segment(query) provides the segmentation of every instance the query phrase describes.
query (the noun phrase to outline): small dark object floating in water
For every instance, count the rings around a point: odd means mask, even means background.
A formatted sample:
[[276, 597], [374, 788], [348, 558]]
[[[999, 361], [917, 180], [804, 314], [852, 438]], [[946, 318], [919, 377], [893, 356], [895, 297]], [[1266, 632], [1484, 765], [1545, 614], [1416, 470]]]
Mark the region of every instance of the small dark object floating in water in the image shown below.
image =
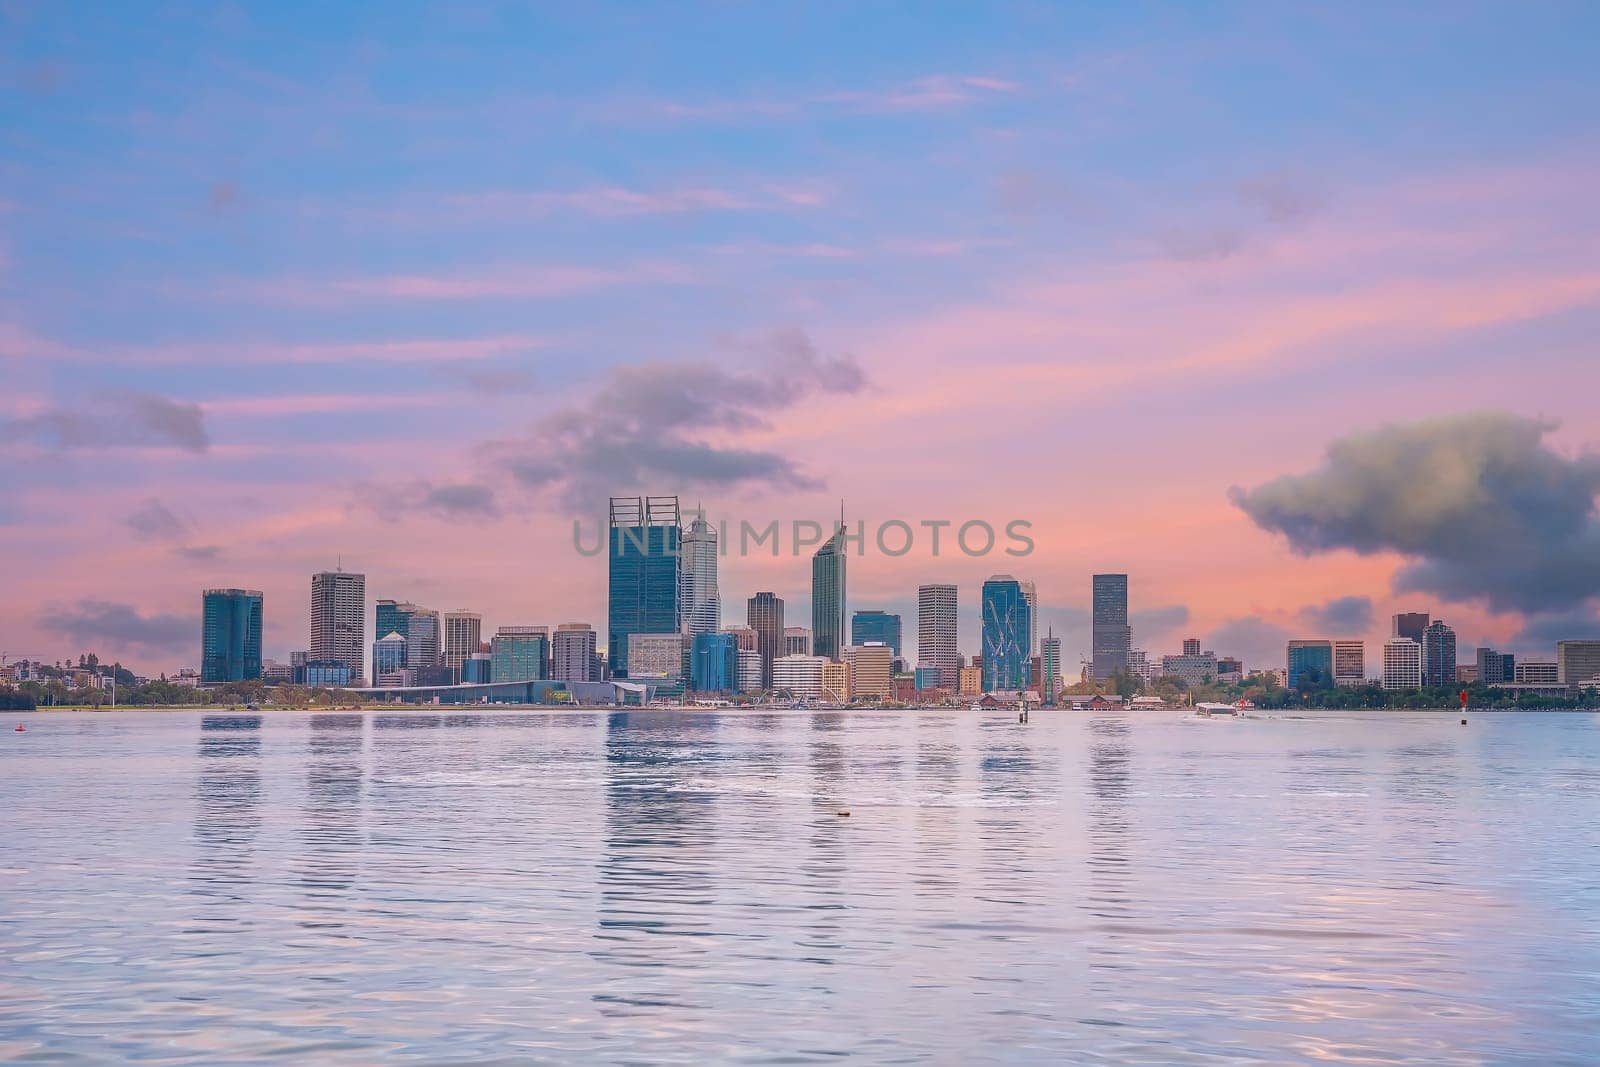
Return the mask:
[[852, 813], [848, 810], [840, 810], [835, 813], [839, 816], [844, 817], [849, 817]]

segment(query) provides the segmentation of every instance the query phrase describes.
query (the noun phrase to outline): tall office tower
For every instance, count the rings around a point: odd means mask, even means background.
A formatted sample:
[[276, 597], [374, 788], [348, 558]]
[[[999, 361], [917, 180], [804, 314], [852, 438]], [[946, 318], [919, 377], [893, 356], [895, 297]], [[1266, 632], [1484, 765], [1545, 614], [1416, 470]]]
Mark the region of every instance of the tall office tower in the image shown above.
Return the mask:
[[812, 563], [812, 653], [831, 660], [839, 660], [846, 637], [846, 548], [844, 542], [844, 529], [842, 519], [840, 527], [814, 554]]
[[1092, 579], [1092, 673], [1094, 681], [1103, 681], [1115, 673], [1126, 671], [1131, 643], [1131, 630], [1128, 624], [1128, 579], [1126, 574], [1095, 574]]
[[202, 685], [258, 679], [262, 676], [263, 595], [261, 591], [238, 589], [210, 589], [203, 592], [201, 679]]
[[[396, 631], [391, 631], [372, 644], [372, 680], [375, 685], [383, 685], [394, 684], [392, 676], [406, 668], [407, 658], [406, 640]], [[390, 677], [391, 681], [385, 681], [386, 676]]]
[[879, 610], [856, 610], [851, 619], [851, 643], [857, 645], [877, 642], [889, 645], [896, 660], [902, 656], [902, 627], [900, 615]]
[[1055, 706], [1057, 696], [1063, 687], [1063, 681], [1061, 657], [1062, 653], [1062, 640], [1053, 636], [1053, 631], [1041, 641], [1040, 666], [1042, 700], [1048, 706]]
[[681, 515], [677, 496], [611, 497], [609, 515], [608, 657], [614, 677], [627, 677], [628, 641], [630, 634], [679, 632], [682, 628]]
[[552, 678], [556, 680], [588, 682], [598, 680], [597, 635], [588, 623], [564, 623], [558, 625], [552, 637]]
[[1027, 639], [1027, 652], [1030, 657], [1035, 654], [1037, 646], [1038, 605], [1036, 583], [1031, 580], [1023, 580], [1019, 582], [1024, 598], [1028, 606], [1029, 628]]
[[699, 693], [730, 693], [738, 690], [738, 650], [733, 635], [725, 632], [694, 635], [691, 644], [690, 688]]
[[1182, 655], [1187, 656], [1198, 656], [1202, 654], [1201, 641], [1197, 638], [1187, 638], [1182, 643]]
[[1478, 647], [1476, 655], [1478, 681], [1485, 685], [1490, 685], [1514, 682], [1516, 677], [1515, 668], [1516, 660], [1514, 655], [1509, 653], [1501, 653], [1490, 647]]
[[1431, 686], [1454, 686], [1457, 676], [1457, 643], [1455, 631], [1441, 620], [1434, 620], [1425, 629], [1422, 643], [1424, 684]]
[[850, 691], [851, 699], [887, 701], [892, 698], [893, 664], [893, 652], [886, 643], [873, 642], [862, 645], [850, 645], [842, 649], [841, 658], [849, 665]]
[[1310, 678], [1316, 682], [1318, 688], [1323, 688], [1332, 682], [1334, 671], [1334, 658], [1332, 641], [1314, 639], [1310, 640], [1292, 640], [1287, 643], [1286, 685], [1290, 690], [1299, 688], [1303, 679]]
[[721, 626], [720, 596], [718, 586], [718, 533], [702, 516], [698, 516], [683, 534], [682, 585], [681, 601], [684, 633], [690, 637], [717, 632]]
[[796, 626], [786, 626], [784, 632], [784, 655], [811, 655], [811, 633], [808, 628]]
[[759, 636], [753, 628], [745, 627], [728, 627], [724, 631], [734, 638], [737, 650], [757, 652], [759, 648]]
[[407, 667], [424, 669], [439, 667], [442, 660], [442, 641], [440, 615], [435, 609], [416, 608], [409, 615], [407, 626]]
[[310, 643], [308, 661], [343, 664], [347, 667], [349, 680], [363, 677], [365, 654], [365, 575], [337, 570], [313, 575], [311, 585]]
[[1600, 640], [1586, 640], [1563, 640], [1557, 642], [1557, 681], [1563, 685], [1589, 687], [1600, 675]]
[[[410, 613], [407, 609], [414, 609], [416, 605], [402, 604], [391, 599], [379, 599], [375, 605], [375, 623], [374, 636], [380, 640], [392, 633], [396, 633], [403, 639], [409, 639], [409, 627]], [[378, 673], [375, 666], [374, 674]]]
[[938, 669], [939, 687], [953, 690], [958, 686], [961, 659], [958, 647], [957, 626], [957, 587], [950, 584], [926, 584], [918, 587], [918, 665]]
[[1424, 639], [1424, 632], [1430, 621], [1429, 613], [1415, 612], [1408, 613], [1398, 613], [1393, 616], [1392, 637], [1408, 637], [1421, 645]]
[[983, 683], [985, 691], [1024, 690], [1028, 687], [1030, 657], [1026, 648], [1028, 629], [1028, 607], [1021, 584], [1011, 575], [996, 575], [986, 580], [982, 588], [982, 657]]
[[1333, 641], [1333, 668], [1335, 685], [1343, 687], [1358, 687], [1365, 684], [1365, 650], [1364, 641], [1357, 639]]
[[481, 618], [479, 614], [464, 610], [443, 613], [443, 665], [451, 669], [456, 680], [461, 679], [463, 665], [468, 657], [478, 652], [481, 639]]
[[1422, 646], [1410, 637], [1394, 637], [1385, 643], [1383, 651], [1383, 664], [1382, 687], [1387, 690], [1404, 690], [1421, 688], [1423, 679]]
[[550, 653], [550, 640], [548, 626], [500, 626], [490, 643], [491, 677], [494, 682], [541, 680], [547, 678]]
[[761, 661], [761, 688], [770, 689], [772, 685], [772, 663], [784, 647], [784, 602], [772, 592], [759, 592], [747, 600], [747, 620], [749, 628], [755, 631], [757, 636], [757, 648]]

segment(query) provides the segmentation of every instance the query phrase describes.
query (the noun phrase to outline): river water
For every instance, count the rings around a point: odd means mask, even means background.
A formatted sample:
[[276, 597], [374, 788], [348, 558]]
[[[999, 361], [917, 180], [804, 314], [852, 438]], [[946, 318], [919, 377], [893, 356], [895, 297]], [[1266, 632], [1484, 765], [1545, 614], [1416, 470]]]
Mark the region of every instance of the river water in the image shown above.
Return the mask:
[[405, 712], [0, 714], [0, 1060], [72, 1062], [780, 1062], [1363, 1063], [1597, 1063], [1600, 1048], [1600, 717], [1575, 714], [1456, 714], [1375, 713], [1206, 722], [1175, 714], [1111, 715], [1035, 712], [1031, 725], [972, 713]]

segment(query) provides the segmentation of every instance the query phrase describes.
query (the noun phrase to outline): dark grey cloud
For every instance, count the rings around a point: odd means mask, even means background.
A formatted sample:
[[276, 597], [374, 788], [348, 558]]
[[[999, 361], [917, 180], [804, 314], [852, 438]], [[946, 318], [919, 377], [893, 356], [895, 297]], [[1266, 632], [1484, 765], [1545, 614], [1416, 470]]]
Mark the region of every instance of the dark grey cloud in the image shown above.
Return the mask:
[[221, 546], [211, 545], [183, 545], [175, 548], [176, 554], [193, 561], [210, 561], [219, 558], [221, 554]]
[[1493, 609], [1536, 614], [1567, 611], [1600, 593], [1600, 528], [1594, 502], [1600, 487], [1600, 454], [1562, 455], [1544, 444], [1555, 422], [1503, 413], [1480, 412], [1387, 427], [1333, 442], [1322, 466], [1308, 474], [1284, 476], [1251, 490], [1233, 488], [1230, 499], [1264, 529], [1284, 534], [1294, 551], [1307, 555], [1343, 549], [1363, 554], [1395, 552], [1411, 560], [1395, 576], [1396, 592], [1430, 593], [1451, 601], [1481, 600]]
[[357, 487], [357, 495], [374, 511], [385, 518], [397, 518], [406, 514], [419, 512], [449, 519], [492, 518], [501, 513], [493, 487], [475, 482], [436, 484], [422, 479], [401, 485], [379, 485], [365, 484]]
[[1520, 654], [1528, 654], [1538, 658], [1554, 658], [1556, 642], [1564, 640], [1600, 639], [1600, 604], [1574, 610], [1533, 617], [1527, 620], [1523, 628], [1510, 642], [1509, 648]]
[[1224, 622], [1213, 630], [1203, 643], [1203, 647], [1215, 650], [1220, 655], [1236, 656], [1242, 660], [1247, 671], [1282, 667], [1286, 660], [1287, 643], [1294, 635], [1280, 626], [1257, 617], [1241, 617]]
[[1153, 640], [1165, 637], [1189, 621], [1190, 612], [1186, 605], [1177, 604], [1130, 611], [1129, 622], [1133, 632], [1135, 645], [1148, 648]]
[[527, 489], [556, 491], [570, 507], [589, 509], [611, 492], [672, 490], [754, 484], [783, 489], [809, 489], [821, 485], [787, 455], [705, 439], [708, 433], [737, 434], [766, 428], [769, 416], [816, 395], [853, 393], [864, 385], [864, 373], [852, 357], [822, 357], [803, 331], [786, 329], [742, 349], [742, 368], [735, 370], [708, 361], [652, 362], [618, 367], [585, 403], [548, 414], [524, 437], [485, 444], [482, 457]]
[[208, 451], [210, 440], [200, 406], [142, 392], [126, 391], [98, 395], [77, 406], [58, 408], [26, 416], [0, 419], [0, 442], [25, 442], [60, 451], [138, 446], [170, 447], [197, 453]]
[[124, 518], [124, 524], [139, 538], [144, 540], [177, 541], [186, 536], [193, 525], [187, 518], [179, 516], [158, 499], [149, 498]]
[[1299, 615], [1310, 625], [1332, 636], [1358, 635], [1366, 631], [1373, 622], [1373, 604], [1369, 597], [1352, 595], [1333, 599], [1319, 605], [1310, 605], [1301, 609]]
[[73, 639], [81, 648], [114, 655], [124, 650], [151, 652], [170, 652], [186, 649], [197, 649], [200, 639], [199, 618], [165, 614], [144, 615], [130, 605], [98, 600], [86, 599], [69, 606], [52, 606], [43, 612], [39, 621], [45, 628]]

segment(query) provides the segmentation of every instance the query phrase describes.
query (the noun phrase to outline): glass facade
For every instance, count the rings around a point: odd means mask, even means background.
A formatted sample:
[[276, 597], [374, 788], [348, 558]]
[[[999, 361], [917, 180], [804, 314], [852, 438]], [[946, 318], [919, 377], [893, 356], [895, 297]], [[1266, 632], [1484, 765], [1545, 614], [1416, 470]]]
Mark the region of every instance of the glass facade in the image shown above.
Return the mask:
[[407, 649], [405, 640], [396, 633], [392, 632], [374, 643], [372, 647], [372, 667], [375, 684], [380, 676], [404, 669], [407, 663]]
[[843, 541], [844, 531], [842, 527], [812, 556], [812, 654], [831, 660], [839, 660], [845, 640], [846, 598], [846, 553]]
[[691, 651], [691, 689], [701, 693], [718, 693], [738, 691], [738, 651], [734, 634], [714, 632], [694, 635]]
[[863, 645], [873, 641], [889, 645], [895, 658], [901, 657], [902, 624], [900, 616], [879, 610], [858, 610], [853, 614], [851, 629], [851, 644]]
[[1455, 686], [1457, 679], [1457, 641], [1455, 631], [1441, 620], [1435, 620], [1424, 629], [1423, 652], [1423, 664], [1424, 684], [1430, 686]]
[[1303, 680], [1320, 688], [1330, 687], [1334, 681], [1333, 647], [1331, 641], [1318, 640], [1300, 641], [1289, 641], [1287, 648], [1287, 688], [1292, 689], [1300, 688]]
[[627, 677], [628, 639], [631, 634], [678, 632], [681, 626], [681, 592], [680, 517], [677, 497], [612, 498], [610, 501], [608, 619], [607, 655], [615, 677]]
[[982, 678], [985, 691], [1025, 690], [1029, 685], [1030, 659], [1027, 643], [1030, 630], [1029, 607], [1021, 585], [1017, 580], [1008, 576], [997, 576], [985, 582], [982, 589]]
[[1131, 645], [1131, 630], [1128, 623], [1128, 579], [1126, 574], [1095, 574], [1092, 579], [1092, 672], [1095, 680], [1103, 681], [1113, 674], [1127, 672]]
[[263, 595], [260, 591], [236, 589], [214, 589], [203, 592], [203, 619], [201, 683], [211, 684], [260, 679], [262, 672], [262, 651]]
[[550, 641], [547, 629], [543, 627], [501, 627], [491, 640], [491, 677], [494, 682], [534, 680], [542, 680], [548, 677], [548, 664], [550, 657]]

